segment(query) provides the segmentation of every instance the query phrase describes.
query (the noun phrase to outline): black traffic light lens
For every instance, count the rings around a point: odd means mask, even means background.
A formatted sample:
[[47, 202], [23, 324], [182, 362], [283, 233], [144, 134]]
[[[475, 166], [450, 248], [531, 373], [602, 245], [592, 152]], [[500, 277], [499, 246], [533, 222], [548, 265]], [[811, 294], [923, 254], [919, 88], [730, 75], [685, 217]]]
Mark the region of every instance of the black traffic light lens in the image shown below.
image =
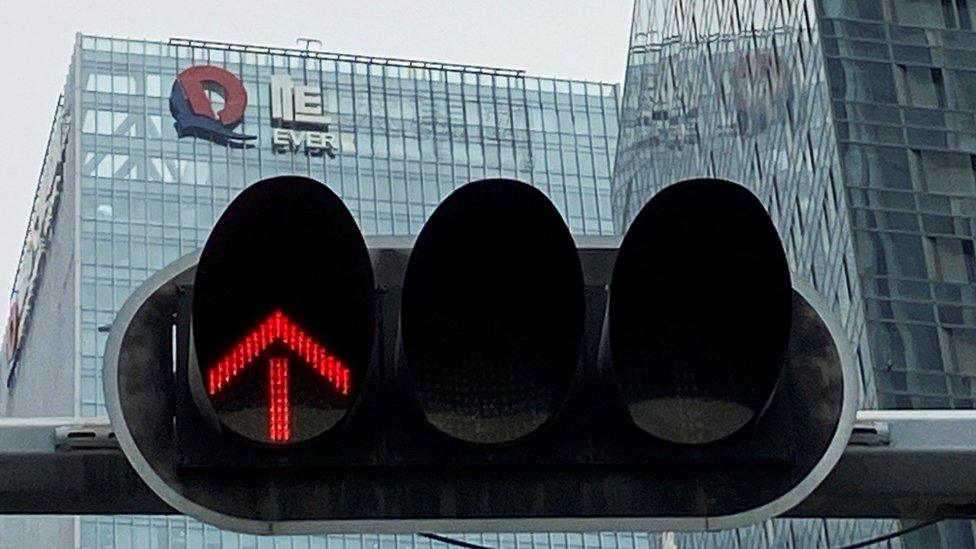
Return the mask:
[[548, 198], [532, 186], [512, 180], [496, 179], [469, 183], [454, 192], [435, 210], [418, 237], [405, 274], [401, 320], [404, 353], [416, 394], [429, 422], [451, 436], [475, 443], [496, 443], [515, 440], [536, 430], [557, 411], [574, 377], [579, 356], [584, 318], [583, 278], [579, 257], [567, 226]]
[[759, 200], [744, 187], [724, 180], [700, 179], [673, 184], [653, 197], [635, 218], [620, 247], [613, 273], [609, 305], [609, 336], [614, 369], [633, 422], [654, 436], [677, 443], [702, 444], [728, 437], [759, 417], [770, 401], [783, 368], [783, 360], [790, 333], [792, 291], [788, 265], [777, 231]]
[[302, 177], [275, 177], [249, 186], [231, 203], [214, 228], [201, 254], [195, 281], [193, 303], [193, 327], [194, 341], [203, 384], [220, 421], [229, 429], [258, 442], [281, 444], [303, 441], [328, 431], [343, 417], [357, 393], [370, 359], [374, 329], [373, 276], [367, 249], [355, 221], [338, 196], [321, 183]]

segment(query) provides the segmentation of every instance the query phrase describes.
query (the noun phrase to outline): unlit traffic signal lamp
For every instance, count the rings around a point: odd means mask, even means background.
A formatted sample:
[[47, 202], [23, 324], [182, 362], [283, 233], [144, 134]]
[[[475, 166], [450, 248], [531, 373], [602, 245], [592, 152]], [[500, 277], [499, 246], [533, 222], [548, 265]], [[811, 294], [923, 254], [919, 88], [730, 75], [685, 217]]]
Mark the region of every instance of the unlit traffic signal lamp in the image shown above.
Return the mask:
[[452, 192], [433, 212], [417, 239], [364, 239], [343, 203], [327, 186], [303, 177], [279, 177], [255, 183], [240, 194], [221, 217], [201, 253], [184, 257], [147, 281], [123, 307], [109, 337], [104, 374], [109, 410], [122, 447], [138, 473], [161, 498], [183, 513], [223, 527], [260, 533], [492, 529], [498, 519], [509, 529], [721, 529], [755, 522], [784, 512], [807, 496], [834, 466], [847, 442], [856, 408], [857, 380], [843, 334], [811, 289], [792, 279], [779, 236], [760, 202], [745, 187], [723, 180], [687, 180], [664, 189], [647, 203], [622, 239], [574, 238], [547, 196], [523, 182], [499, 179], [473, 182]]
[[682, 444], [705, 444], [726, 438], [759, 419], [771, 401], [782, 376], [792, 323], [792, 288], [786, 257], [774, 226], [759, 200], [743, 187], [722, 180], [691, 180], [672, 185], [654, 196], [637, 215], [620, 246], [613, 273], [608, 311], [609, 340], [616, 377], [634, 423], [657, 438]]
[[403, 280], [401, 322], [404, 362], [427, 422], [444, 433], [464, 441], [489, 444], [512, 441], [534, 432], [556, 414], [567, 394], [578, 366], [585, 315], [583, 274], [572, 235], [551, 202], [542, 192], [526, 184], [509, 180], [478, 181], [459, 188], [438, 206], [416, 239]]

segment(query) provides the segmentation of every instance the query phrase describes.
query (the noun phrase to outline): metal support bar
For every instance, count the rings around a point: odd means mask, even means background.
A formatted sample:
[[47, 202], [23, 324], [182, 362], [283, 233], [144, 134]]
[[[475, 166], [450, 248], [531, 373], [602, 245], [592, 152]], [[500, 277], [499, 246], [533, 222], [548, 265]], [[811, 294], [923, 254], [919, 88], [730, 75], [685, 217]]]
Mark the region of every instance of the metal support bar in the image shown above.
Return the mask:
[[[976, 518], [976, 416], [976, 411], [939, 410], [935, 411], [861, 411], [850, 442], [839, 464], [816, 491], [788, 514], [792, 517]], [[0, 514], [172, 514], [176, 513], [147, 488], [118, 449], [106, 418], [0, 418]]]
[[838, 464], [817, 490], [790, 512], [789, 516], [940, 518], [976, 518], [976, 411], [958, 410], [928, 410], [868, 411], [858, 412], [858, 421], [850, 443]]
[[130, 465], [114, 439], [107, 418], [0, 418], [0, 514], [174, 514], [173, 510], [155, 495], [141, 480]]

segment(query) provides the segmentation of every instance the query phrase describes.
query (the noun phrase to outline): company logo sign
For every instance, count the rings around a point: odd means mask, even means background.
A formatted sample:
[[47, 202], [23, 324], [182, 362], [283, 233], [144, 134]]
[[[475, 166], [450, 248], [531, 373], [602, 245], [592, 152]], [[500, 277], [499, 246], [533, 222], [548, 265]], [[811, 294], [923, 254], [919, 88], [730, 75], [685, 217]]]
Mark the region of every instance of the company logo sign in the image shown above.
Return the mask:
[[[232, 130], [242, 121], [247, 103], [247, 93], [240, 79], [223, 68], [209, 65], [201, 65], [188, 68], [179, 73], [173, 85], [169, 102], [171, 112], [175, 120], [175, 127], [180, 137], [191, 135], [229, 146], [245, 147], [255, 136], [238, 133]], [[218, 112], [214, 112], [214, 106], [207, 92], [215, 93], [223, 99], [224, 105]]]
[[[247, 93], [240, 79], [223, 68], [207, 65], [189, 67], [178, 75], [173, 85], [170, 100], [170, 108], [179, 137], [194, 136], [232, 147], [249, 148], [256, 136], [234, 132], [243, 119], [248, 100]], [[303, 153], [307, 155], [335, 157], [341, 141], [343, 151], [355, 152], [355, 140], [352, 134], [337, 134], [330, 132], [331, 116], [327, 114], [324, 95], [320, 86], [296, 84], [288, 74], [272, 74], [270, 82], [271, 109], [270, 118], [272, 150], [277, 153]], [[224, 100], [222, 108], [217, 112], [211, 98], [214, 93]]]
[[324, 100], [321, 88], [307, 85], [296, 85], [288, 74], [271, 76], [271, 100], [272, 146], [276, 152], [295, 152], [303, 149], [306, 154], [317, 155], [326, 154], [331, 158], [335, 156], [335, 135], [329, 132], [330, 117], [324, 112]]

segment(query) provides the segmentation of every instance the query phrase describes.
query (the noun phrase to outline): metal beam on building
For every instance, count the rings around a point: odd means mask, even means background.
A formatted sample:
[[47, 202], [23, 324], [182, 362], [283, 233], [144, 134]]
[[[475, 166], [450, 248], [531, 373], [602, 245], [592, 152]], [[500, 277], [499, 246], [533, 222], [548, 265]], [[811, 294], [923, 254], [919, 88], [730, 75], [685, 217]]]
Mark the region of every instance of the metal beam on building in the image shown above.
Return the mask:
[[[976, 411], [937, 410], [929, 411], [861, 411], [852, 438], [839, 464], [815, 492], [786, 516], [842, 518], [878, 517], [923, 519], [976, 517]], [[174, 510], [164, 503], [142, 482], [121, 452], [106, 418], [0, 418], [0, 514], [175, 514]]]

